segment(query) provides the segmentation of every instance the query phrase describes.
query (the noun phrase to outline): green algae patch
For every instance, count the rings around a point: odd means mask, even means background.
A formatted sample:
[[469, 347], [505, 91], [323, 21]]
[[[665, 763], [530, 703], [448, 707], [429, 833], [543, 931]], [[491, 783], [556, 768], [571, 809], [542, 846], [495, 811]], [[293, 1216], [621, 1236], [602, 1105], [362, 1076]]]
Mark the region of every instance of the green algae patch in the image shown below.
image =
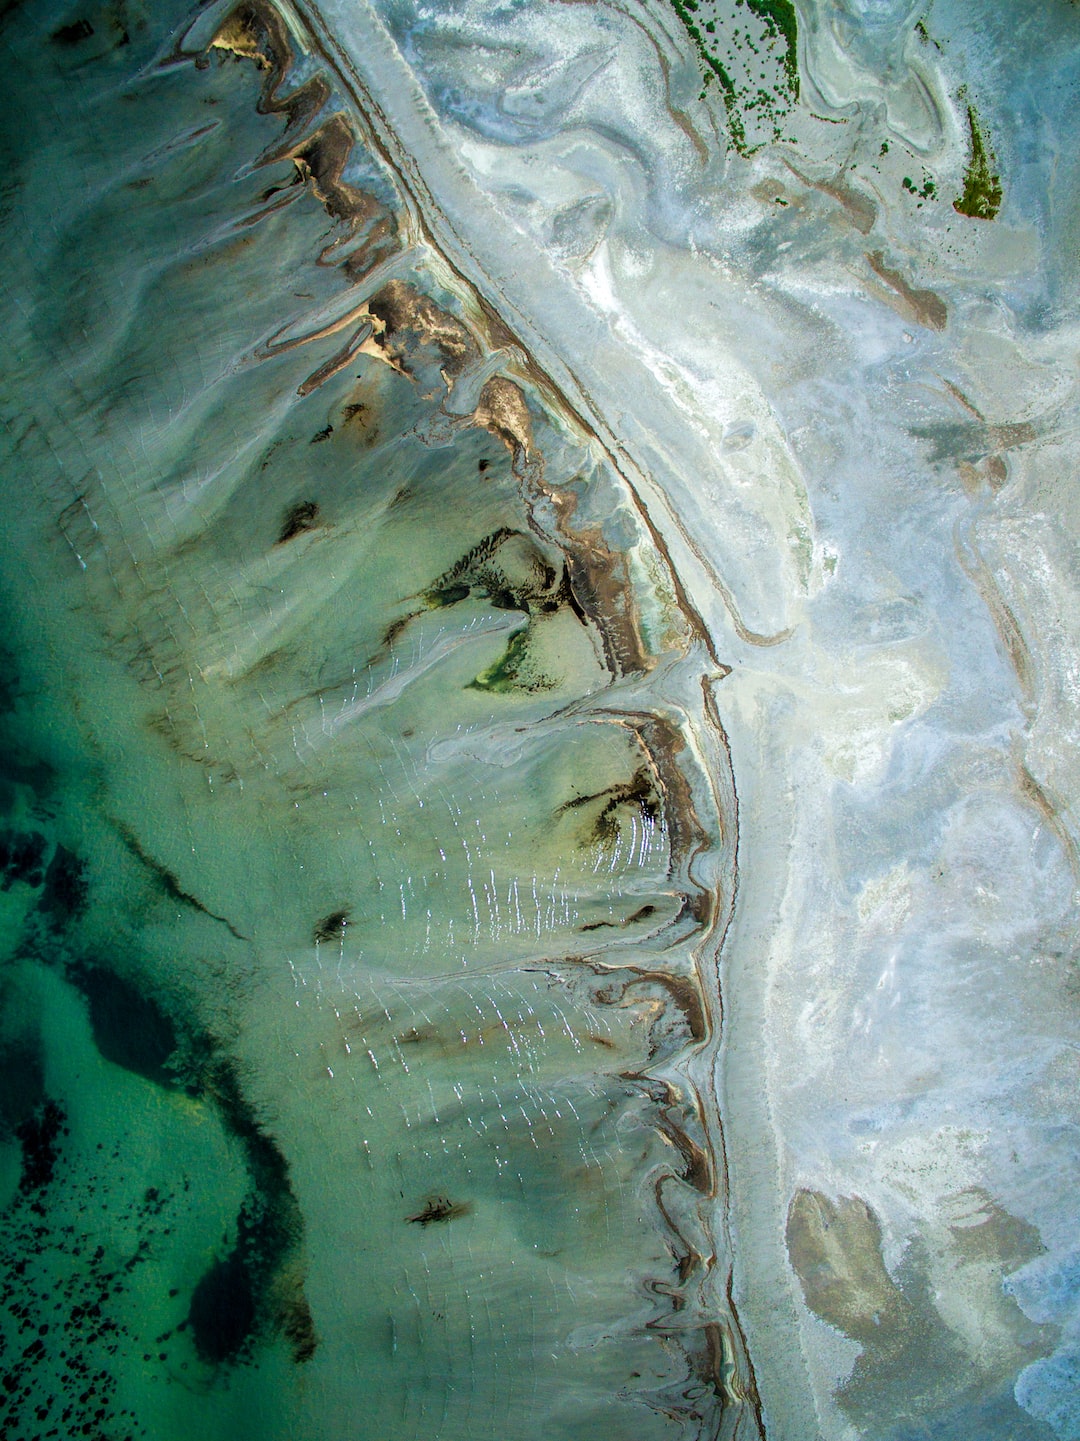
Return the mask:
[[1000, 209], [1003, 194], [999, 176], [993, 170], [991, 164], [993, 157], [986, 144], [973, 106], [967, 105], [967, 112], [970, 137], [971, 157], [964, 176], [963, 192], [954, 202], [954, 209], [959, 213], [973, 218], [993, 220]]
[[526, 660], [528, 641], [528, 628], [524, 627], [513, 635], [502, 657], [479, 675], [471, 684], [471, 688], [498, 693], [505, 693], [517, 689], [521, 683], [521, 672]]

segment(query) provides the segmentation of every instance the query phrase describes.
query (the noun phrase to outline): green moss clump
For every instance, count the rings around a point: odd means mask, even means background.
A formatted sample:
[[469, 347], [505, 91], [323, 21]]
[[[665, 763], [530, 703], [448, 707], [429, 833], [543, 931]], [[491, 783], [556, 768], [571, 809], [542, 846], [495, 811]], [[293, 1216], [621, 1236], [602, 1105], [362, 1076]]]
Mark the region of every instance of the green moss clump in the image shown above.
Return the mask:
[[985, 145], [974, 108], [970, 104], [967, 108], [970, 135], [971, 157], [964, 178], [964, 187], [961, 195], [954, 203], [954, 208], [958, 213], [974, 218], [993, 220], [1000, 208], [1003, 194], [999, 176], [991, 170], [991, 157]]

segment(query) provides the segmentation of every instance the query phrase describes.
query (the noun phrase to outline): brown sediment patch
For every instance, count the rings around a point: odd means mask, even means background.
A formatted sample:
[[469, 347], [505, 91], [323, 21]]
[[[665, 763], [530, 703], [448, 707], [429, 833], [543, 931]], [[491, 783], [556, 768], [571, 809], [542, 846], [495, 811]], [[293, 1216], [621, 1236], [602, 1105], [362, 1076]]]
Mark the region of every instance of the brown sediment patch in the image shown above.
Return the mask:
[[598, 527], [572, 532], [567, 528], [562, 531], [567, 551], [568, 582], [579, 607], [599, 628], [607, 667], [615, 677], [644, 672], [651, 668], [652, 660], [648, 655], [642, 638], [625, 556], [612, 551]]
[[970, 494], [976, 494], [981, 485], [985, 483], [993, 493], [998, 492], [1008, 479], [1008, 470], [1006, 462], [1000, 455], [992, 454], [984, 457], [976, 464], [963, 460], [958, 463], [957, 470], [964, 488]]
[[[1008, 1395], [1018, 1369], [1049, 1349], [1058, 1328], [1033, 1324], [1001, 1287], [1002, 1277], [1043, 1250], [1036, 1228], [1007, 1212], [979, 1187], [943, 1199], [936, 1217], [924, 1219], [922, 1230], [908, 1242], [894, 1280], [883, 1263], [881, 1226], [872, 1209], [858, 1195], [832, 1200], [815, 1190], [797, 1190], [789, 1206], [786, 1233], [788, 1254], [810, 1311], [863, 1347], [851, 1373], [836, 1391], [836, 1401], [859, 1427], [880, 1427], [917, 1414], [932, 1431], [934, 1417], [962, 1415], [966, 1402], [982, 1403], [990, 1387]], [[946, 1320], [953, 1310], [940, 1307], [946, 1290], [980, 1320], [981, 1340]]]
[[867, 253], [866, 258], [872, 270], [895, 294], [896, 300], [892, 302], [902, 316], [912, 319], [927, 328], [940, 331], [947, 327], [947, 306], [934, 291], [911, 286], [901, 272], [886, 265], [883, 251]]
[[1029, 443], [1037, 439], [1037, 431], [1030, 422], [1015, 422], [990, 426], [990, 436], [998, 449], [1007, 451]]
[[841, 174], [831, 179], [815, 180], [801, 171], [788, 156], [781, 156], [789, 170], [805, 185], [820, 192], [837, 201], [842, 207], [856, 229], [862, 234], [869, 234], [877, 218], [877, 205], [862, 192], [844, 183]]
[[381, 208], [374, 198], [346, 183], [342, 177], [355, 143], [353, 133], [342, 115], [333, 116], [306, 139], [296, 144], [288, 153], [301, 175], [309, 183], [313, 193], [333, 219], [354, 222]]
[[877, 217], [877, 207], [869, 197], [857, 190], [838, 181], [821, 183], [816, 186], [821, 192], [838, 201], [848, 215], [856, 229], [862, 234], [867, 234], [872, 229]]
[[994, 454], [986, 457], [984, 463], [985, 472], [991, 488], [995, 492], [1001, 489], [1008, 477], [1008, 471], [1006, 463], [1001, 456]]
[[1008, 1212], [982, 1187], [975, 1186], [967, 1189], [951, 1198], [954, 1220], [948, 1227], [957, 1249], [967, 1261], [989, 1262], [1003, 1273], [1014, 1271], [1047, 1250], [1037, 1227]]
[[[595, 996], [598, 1003], [609, 1005], [630, 1004], [629, 994], [632, 990], [652, 986], [666, 993], [668, 1000], [680, 1014], [691, 1042], [700, 1045], [708, 1036], [708, 1018], [698, 982], [695, 977], [632, 964], [606, 963], [595, 957], [566, 957], [569, 962], [585, 967], [605, 983]], [[650, 1003], [634, 996], [633, 1003], [652, 1008], [655, 1022], [671, 1020], [670, 1008], [656, 1002]], [[649, 1064], [655, 1059], [659, 1047], [651, 1037]]]
[[817, 1316], [853, 1339], [875, 1347], [900, 1345], [899, 1338], [912, 1319], [910, 1308], [885, 1267], [881, 1252], [882, 1233], [877, 1217], [864, 1200], [856, 1195], [832, 1200], [816, 1190], [799, 1189], [790, 1201], [786, 1229], [786, 1243], [790, 1262], [800, 1282], [806, 1303]]
[[226, 18], [210, 42], [210, 48], [229, 52], [240, 58], [253, 60], [261, 70], [275, 69], [286, 63], [289, 53], [284, 26], [276, 11], [268, 5], [260, 4], [256, 3], [241, 5]]
[[480, 358], [479, 345], [466, 326], [413, 286], [396, 279], [388, 282], [368, 302], [367, 311], [380, 325], [377, 335], [377, 344], [405, 373], [411, 373], [419, 351], [429, 347], [436, 352], [442, 370], [452, 378]]
[[497, 376], [488, 380], [482, 389], [477, 407], [473, 413], [473, 422], [501, 440], [514, 455], [528, 460], [532, 446], [531, 422], [525, 398], [519, 386], [501, 376]]
[[542, 464], [530, 471], [530, 481], [554, 507], [560, 544], [566, 557], [566, 599], [581, 621], [590, 621], [596, 626], [603, 652], [604, 662], [613, 677], [647, 672], [654, 663], [647, 651], [641, 634], [640, 619], [625, 555], [613, 551], [606, 541], [601, 528], [596, 526], [574, 528], [572, 522], [577, 502], [570, 492], [550, 486], [544, 477]]
[[[311, 127], [332, 101], [332, 89], [324, 75], [315, 75], [284, 97], [279, 93], [295, 60], [286, 27], [276, 8], [262, 0], [248, 0], [233, 11], [218, 28], [207, 48], [249, 60], [265, 73], [257, 108], [260, 112], [284, 117], [285, 133], [253, 162], [261, 166], [292, 159], [299, 177], [333, 219], [345, 226], [346, 236], [336, 236], [320, 257], [320, 263], [344, 263], [350, 281], [360, 278], [401, 244], [395, 217], [377, 197], [348, 183], [343, 177], [357, 138], [346, 116], [339, 112], [328, 115], [313, 131]], [[174, 50], [174, 60], [184, 57], [184, 36]], [[359, 233], [364, 239], [343, 254]]]

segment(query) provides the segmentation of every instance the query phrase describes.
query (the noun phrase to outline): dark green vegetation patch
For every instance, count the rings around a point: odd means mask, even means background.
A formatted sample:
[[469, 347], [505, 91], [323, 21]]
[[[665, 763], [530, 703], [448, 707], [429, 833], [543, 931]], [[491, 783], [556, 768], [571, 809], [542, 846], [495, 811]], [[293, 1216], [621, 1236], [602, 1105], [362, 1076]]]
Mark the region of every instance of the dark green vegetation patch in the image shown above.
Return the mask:
[[999, 176], [992, 168], [993, 157], [984, 139], [974, 107], [969, 104], [967, 108], [971, 154], [965, 174], [962, 194], [954, 203], [954, 209], [961, 214], [978, 219], [993, 220], [1000, 209], [1003, 194]]
[[711, 82], [719, 80], [732, 145], [741, 155], [749, 155], [763, 145], [782, 138], [784, 120], [798, 101], [800, 90], [797, 50], [797, 14], [790, 0], [682, 0], [670, 0], [673, 8], [696, 46], [704, 74], [703, 99]]

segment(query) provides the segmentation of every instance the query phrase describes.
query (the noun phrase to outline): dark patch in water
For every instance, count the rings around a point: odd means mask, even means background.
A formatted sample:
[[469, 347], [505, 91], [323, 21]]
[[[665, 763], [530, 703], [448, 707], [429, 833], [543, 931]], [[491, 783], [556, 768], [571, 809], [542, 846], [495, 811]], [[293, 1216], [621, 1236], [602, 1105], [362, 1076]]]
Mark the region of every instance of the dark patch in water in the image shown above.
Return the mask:
[[35, 888], [42, 886], [45, 874], [44, 858], [46, 847], [45, 839], [39, 832], [23, 832], [6, 829], [0, 832], [0, 890], [8, 891], [17, 880]]
[[38, 910], [45, 915], [50, 925], [56, 929], [62, 929], [82, 915], [86, 908], [88, 888], [84, 877], [85, 866], [77, 856], [62, 845], [58, 845], [46, 871], [43, 892], [38, 903]]
[[203, 1361], [213, 1364], [235, 1361], [250, 1345], [256, 1326], [256, 1303], [250, 1273], [238, 1246], [225, 1260], [216, 1260], [198, 1282], [194, 1290], [188, 1317], [196, 1352]]
[[25, 1195], [44, 1189], [52, 1180], [59, 1155], [58, 1140], [61, 1134], [67, 1134], [64, 1125], [67, 1116], [55, 1101], [48, 1099], [29, 1117], [16, 1128], [15, 1134], [21, 1145], [23, 1156], [19, 1190]]
[[8, 1132], [18, 1134], [19, 1127], [28, 1120], [44, 1101], [44, 1056], [39, 1038], [35, 1041], [25, 1036], [20, 1036], [4, 1043], [0, 1050], [0, 1133]]
[[152, 999], [114, 971], [87, 963], [71, 967], [70, 978], [87, 999], [93, 1036], [99, 1051], [108, 1060], [161, 1086], [176, 1086], [178, 1077], [168, 1066], [177, 1049], [178, 1039], [175, 1023]]
[[[319, 505], [313, 501], [304, 501], [293, 505], [286, 513], [278, 535], [277, 544], [283, 544], [301, 534], [314, 528], [319, 511]], [[316, 436], [315, 441], [326, 436]]]
[[292, 1343], [294, 1360], [301, 1363], [313, 1356], [317, 1341], [298, 1271], [292, 1265], [302, 1239], [303, 1219], [289, 1180], [288, 1165], [277, 1143], [264, 1130], [242, 1091], [235, 1065], [220, 1059], [205, 1071], [205, 1094], [217, 1104], [224, 1125], [245, 1148], [253, 1185], [239, 1212], [236, 1242], [229, 1254], [213, 1263], [193, 1292], [190, 1320], [197, 1349], [205, 1361], [238, 1362], [246, 1358], [254, 1341], [266, 1330], [281, 1330]]
[[655, 913], [656, 907], [651, 904], [645, 904], [628, 917], [621, 921], [601, 921], [585, 923], [578, 927], [580, 931], [587, 932], [605, 928], [624, 928], [649, 918]]
[[90, 37], [95, 33], [93, 25], [85, 17], [57, 28], [51, 35], [52, 42], [61, 46], [72, 46]]
[[209, 1364], [235, 1363], [249, 1356], [254, 1343], [265, 1329], [276, 1325], [290, 1337], [296, 1360], [309, 1360], [317, 1345], [309, 1310], [301, 1294], [274, 1305], [273, 1284], [283, 1260], [296, 1244], [299, 1225], [298, 1209], [286, 1182], [285, 1192], [253, 1190], [245, 1199], [238, 1214], [236, 1243], [226, 1256], [215, 1260], [194, 1288], [188, 1319], [198, 1357]]
[[462, 584], [453, 584], [430, 591], [427, 597], [434, 608], [443, 608], [451, 606], [467, 598], [470, 593], [470, 586]]
[[[294, 1361], [303, 1364], [315, 1354], [317, 1339], [310, 1310], [298, 1284], [283, 1296], [281, 1284], [276, 1284], [282, 1256], [295, 1245], [294, 1228], [283, 1220], [280, 1203], [255, 1190], [244, 1201], [238, 1214], [236, 1243], [226, 1256], [215, 1260], [195, 1286], [188, 1317], [197, 1354], [207, 1364], [236, 1363], [249, 1357], [253, 1345], [268, 1325], [278, 1328], [290, 1343]], [[289, 1191], [288, 1199], [294, 1209], [296, 1204]]]
[[238, 931], [227, 918], [210, 910], [195, 896], [183, 888], [175, 874], [146, 851], [130, 828], [121, 822], [113, 821], [114, 825], [128, 849], [155, 875], [164, 892], [170, 899], [189, 906], [211, 919], [225, 926], [236, 940], [249, 940]]
[[343, 909], [330, 914], [316, 924], [313, 931], [313, 941], [317, 944], [341, 938], [349, 922], [350, 913], [349, 909]]
[[18, 669], [13, 652], [7, 647], [0, 644], [0, 715], [9, 714], [14, 711], [19, 691]]
[[447, 1197], [439, 1196], [428, 1201], [421, 1211], [405, 1218], [408, 1223], [418, 1224], [425, 1227], [433, 1223], [442, 1223], [468, 1213], [471, 1207], [466, 1203], [452, 1203]]
[[0, 779], [12, 784], [26, 786], [39, 796], [45, 795], [52, 788], [55, 772], [48, 763], [33, 756], [17, 743], [0, 745]]
[[650, 917], [655, 913], [655, 907], [651, 904], [645, 904], [632, 914], [627, 920], [625, 924], [633, 924]]
[[333, 433], [333, 425], [329, 423], [312, 437], [310, 443], [313, 444], [320, 443], [329, 439]]
[[[558, 807], [559, 814], [603, 801], [592, 821], [587, 835], [590, 840], [601, 842], [615, 841], [619, 833], [618, 813], [621, 807], [634, 807], [638, 812], [644, 825], [657, 825], [663, 816], [652, 778], [645, 768], [640, 768], [629, 783], [612, 785], [599, 792], [575, 797]], [[642, 918], [640, 911], [632, 919]]]
[[301, 1290], [289, 1298], [283, 1307], [282, 1322], [282, 1331], [290, 1345], [294, 1362], [298, 1364], [303, 1364], [312, 1358], [318, 1345], [318, 1341], [311, 1310]]

